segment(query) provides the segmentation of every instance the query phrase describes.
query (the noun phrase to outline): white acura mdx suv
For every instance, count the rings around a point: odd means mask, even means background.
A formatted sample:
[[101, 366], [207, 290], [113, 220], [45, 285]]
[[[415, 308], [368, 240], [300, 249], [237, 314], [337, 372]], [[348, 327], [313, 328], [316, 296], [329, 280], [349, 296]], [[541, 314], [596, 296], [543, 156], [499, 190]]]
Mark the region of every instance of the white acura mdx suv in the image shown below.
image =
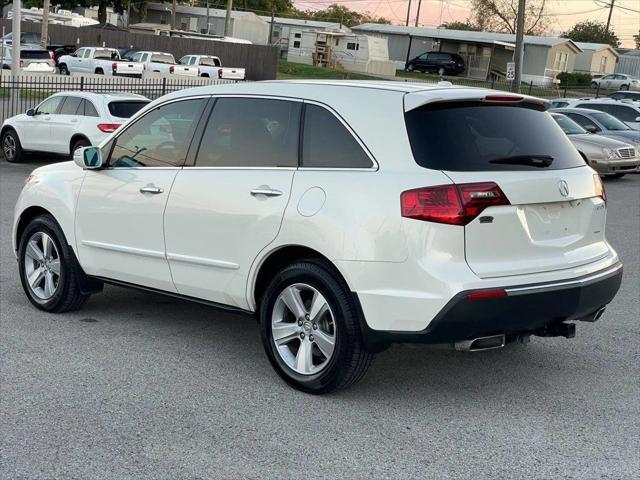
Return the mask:
[[576, 321], [596, 321], [619, 289], [623, 267], [605, 237], [606, 196], [599, 177], [584, 161], [548, 113], [543, 100], [481, 89], [380, 82], [264, 82], [205, 87], [180, 91], [158, 99], [135, 115], [99, 146], [78, 150], [73, 161], [37, 168], [28, 179], [16, 205], [13, 240], [23, 287], [32, 304], [51, 313], [77, 309], [106, 282], [153, 291], [257, 315], [266, 354], [278, 374], [293, 387], [312, 393], [326, 393], [352, 384], [363, 376], [374, 354], [394, 342], [441, 343], [472, 351], [502, 347], [506, 342], [527, 340], [531, 335], [573, 337]]

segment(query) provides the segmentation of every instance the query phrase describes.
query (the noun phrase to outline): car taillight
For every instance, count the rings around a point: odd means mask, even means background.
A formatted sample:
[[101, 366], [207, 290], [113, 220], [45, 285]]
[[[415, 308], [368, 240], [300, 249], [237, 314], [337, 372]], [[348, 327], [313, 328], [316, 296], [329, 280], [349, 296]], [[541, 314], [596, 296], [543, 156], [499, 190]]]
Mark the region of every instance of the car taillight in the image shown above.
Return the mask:
[[170, 66], [169, 69], [169, 73], [172, 74], [173, 74], [175, 70], [174, 66]]
[[50, 58], [53, 60], [55, 60], [54, 56], [54, 52], [53, 51], [49, 51]]
[[218, 75], [219, 79], [222, 79], [223, 75], [223, 69], [221, 68], [219, 69], [218, 70]]
[[20, 68], [24, 67], [24, 61], [22, 60], [20, 60], [19, 64]]
[[499, 95], [490, 95], [486, 96], [484, 100], [490, 102], [507, 102], [505, 103], [512, 102], [519, 102], [524, 100], [524, 97], [520, 96], [512, 95], [501, 95], [497, 94]]
[[117, 63], [114, 62], [112, 65], [112, 71], [115, 72], [117, 71]]
[[476, 292], [471, 292], [466, 295], [468, 300], [471, 301], [482, 300], [486, 299], [499, 298], [503, 298], [507, 296], [507, 292], [503, 289], [498, 289], [494, 290], [487, 290]]
[[494, 182], [485, 182], [481, 183], [455, 184], [421, 188], [406, 191], [401, 194], [401, 213], [403, 217], [439, 223], [464, 226], [470, 222], [488, 207], [510, 205], [508, 198]]
[[595, 173], [594, 172], [593, 176], [595, 195], [601, 197], [605, 203], [606, 205], [607, 200], [606, 191], [599, 174]]
[[99, 130], [105, 133], [110, 133], [114, 132], [117, 128], [119, 128], [120, 124], [105, 123], [101, 123], [97, 125], [97, 126]]

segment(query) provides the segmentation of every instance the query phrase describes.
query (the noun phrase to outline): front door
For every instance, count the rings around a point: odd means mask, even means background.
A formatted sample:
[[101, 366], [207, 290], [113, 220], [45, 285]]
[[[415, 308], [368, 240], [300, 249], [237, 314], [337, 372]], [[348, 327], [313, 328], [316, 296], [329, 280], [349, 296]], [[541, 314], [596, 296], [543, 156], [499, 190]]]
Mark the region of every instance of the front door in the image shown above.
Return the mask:
[[62, 96], [55, 96], [49, 98], [43, 102], [36, 108], [33, 116], [27, 116], [22, 120], [19, 128], [21, 135], [21, 140], [24, 148], [28, 150], [45, 151], [50, 151], [50, 145], [52, 137], [51, 127], [59, 107], [63, 98]]
[[[87, 172], [79, 197], [76, 218], [76, 239], [80, 263], [88, 274], [167, 291], [175, 291], [166, 257], [163, 227], [163, 213], [175, 178], [184, 162], [197, 124], [207, 100], [200, 98], [167, 103], [146, 113], [117, 136], [110, 155], [106, 151], [107, 169]], [[109, 149], [111, 142], [103, 149]]]
[[255, 98], [226, 98], [217, 99], [204, 131], [195, 160], [195, 166], [185, 166], [176, 177], [165, 214], [165, 235], [168, 260], [178, 293], [247, 309], [246, 294], [247, 277], [252, 263], [261, 251], [277, 237], [289, 196], [297, 164], [299, 122], [301, 103], [293, 101]]

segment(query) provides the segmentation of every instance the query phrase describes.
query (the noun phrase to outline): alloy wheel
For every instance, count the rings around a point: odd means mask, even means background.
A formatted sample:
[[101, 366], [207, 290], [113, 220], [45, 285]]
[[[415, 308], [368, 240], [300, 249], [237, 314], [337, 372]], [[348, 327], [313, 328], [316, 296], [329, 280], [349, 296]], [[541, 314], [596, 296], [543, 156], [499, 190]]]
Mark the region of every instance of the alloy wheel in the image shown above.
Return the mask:
[[60, 257], [57, 246], [51, 237], [47, 234], [43, 232], [36, 232], [30, 238], [25, 248], [24, 269], [25, 274], [29, 288], [36, 298], [45, 302], [54, 296], [59, 286], [61, 270]]
[[334, 353], [336, 340], [336, 322], [330, 306], [324, 296], [315, 288], [307, 284], [297, 283], [285, 288], [277, 298], [273, 307], [271, 319], [271, 337], [279, 356], [289, 368], [302, 375], [313, 375], [324, 369], [329, 363]]
[[7, 158], [12, 159], [15, 157], [16, 151], [16, 144], [15, 140], [11, 134], [6, 134], [3, 140], [2, 146], [4, 154]]

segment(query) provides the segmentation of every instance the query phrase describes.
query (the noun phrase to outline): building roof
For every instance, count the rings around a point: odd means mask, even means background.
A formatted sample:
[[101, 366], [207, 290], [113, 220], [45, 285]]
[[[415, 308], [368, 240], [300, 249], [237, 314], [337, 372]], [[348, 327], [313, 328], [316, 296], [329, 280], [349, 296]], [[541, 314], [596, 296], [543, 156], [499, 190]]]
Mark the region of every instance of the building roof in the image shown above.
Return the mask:
[[[274, 17], [274, 23], [277, 24], [306, 27], [320, 28], [333, 29], [340, 29], [340, 23], [336, 22], [329, 22], [313, 20], [301, 19], [297, 19], [281, 17]], [[258, 16], [269, 24], [271, 21], [271, 16]]]
[[[207, 9], [204, 7], [194, 7], [187, 5], [178, 4], [176, 7], [176, 12], [198, 16], [206, 17], [207, 13]], [[171, 12], [171, 5], [167, 3], [147, 3], [147, 10], [164, 11]], [[226, 18], [226, 10], [221, 9], [209, 8], [209, 16], [213, 18]], [[249, 16], [258, 16], [251, 12], [232, 10], [231, 13], [231, 18], [239, 18]]]
[[[439, 39], [485, 43], [504, 42], [515, 43], [515, 34], [487, 32], [464, 31], [460, 30], [452, 30], [441, 28], [434, 28], [412, 27], [384, 24], [365, 23], [357, 26], [351, 27], [354, 30], [382, 33], [418, 36]], [[569, 43], [575, 48], [576, 52], [580, 52], [581, 48], [568, 38], [524, 35], [525, 44], [532, 45], [538, 45], [550, 47], [565, 43]]]
[[575, 42], [580, 49], [584, 51], [598, 51], [606, 49], [610, 50], [617, 58], [620, 54], [612, 47], [608, 44], [597, 43], [581, 42]]

